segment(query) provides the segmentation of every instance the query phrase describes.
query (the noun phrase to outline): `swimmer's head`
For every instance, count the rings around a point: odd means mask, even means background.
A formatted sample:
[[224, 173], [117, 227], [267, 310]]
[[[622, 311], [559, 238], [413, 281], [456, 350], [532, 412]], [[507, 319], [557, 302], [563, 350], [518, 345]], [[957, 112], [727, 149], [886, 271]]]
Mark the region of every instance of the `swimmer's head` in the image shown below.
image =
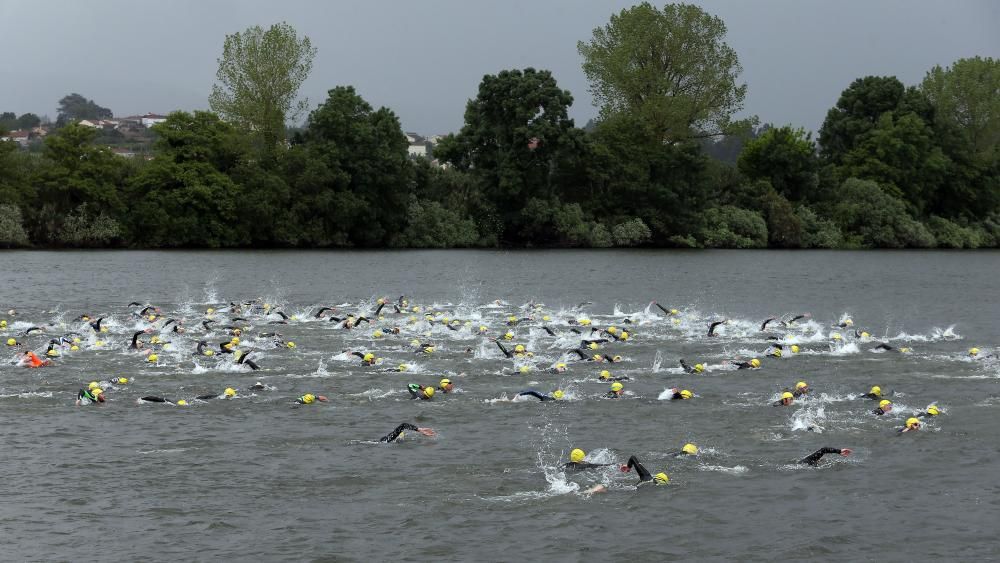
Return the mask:
[[363, 358], [363, 362], [369, 363], [373, 363], [375, 360], [375, 356], [373, 353], [369, 352], [364, 354], [362, 360]]
[[517, 344], [514, 348], [514, 352], [517, 353], [523, 353], [525, 352], [525, 348], [522, 344]]
[[590, 326], [592, 323], [590, 319], [584, 318], [582, 318], [578, 320], [578, 324], [582, 326]]
[[804, 392], [808, 390], [808, 385], [805, 381], [801, 381], [796, 384], [795, 388], [797, 391]]
[[920, 425], [920, 420], [914, 417], [912, 417], [906, 420], [906, 429], [919, 429]]
[[435, 392], [433, 387], [428, 386], [423, 388], [423, 394], [425, 398], [429, 399], [433, 397]]
[[552, 318], [548, 315], [543, 315], [542, 320], [546, 322], [550, 321], [551, 319]]
[[187, 406], [188, 404], [186, 400], [182, 399], [177, 401], [176, 405], [181, 406]]
[[701, 363], [696, 363], [693, 367], [693, 368], [696, 373], [700, 373], [704, 371], [705, 367], [705, 365]]
[[308, 393], [304, 395], [299, 399], [301, 403], [306, 404], [312, 404], [315, 400], [316, 399], [315, 395]]
[[151, 363], [155, 363], [158, 359], [158, 355], [154, 354], [149, 354], [151, 355], [147, 356], [147, 361]]
[[285, 344], [288, 349], [292, 349], [296, 348], [296, 343], [292, 341], [289, 341]]
[[969, 356], [973, 357], [977, 356], [980, 352], [979, 348], [975, 347], [971, 348], [970, 348], [968, 352]]
[[376, 329], [372, 334], [373, 338], [381, 338], [383, 337], [383, 333], [380, 329]]
[[563, 363], [557, 363], [555, 367], [556, 371], [559, 372], [563, 372], [567, 370], [567, 364]]
[[514, 338], [514, 334], [512, 332], [508, 331], [504, 334], [504, 339], [507, 340], [511, 340]]
[[870, 333], [867, 332], [867, 331], [863, 331], [860, 333], [860, 337], [863, 338], [868, 338], [870, 337]]
[[554, 399], [559, 400], [563, 399], [565, 393], [561, 390], [555, 390], [552, 395]]
[[794, 395], [790, 392], [783, 392], [781, 396], [781, 402], [786, 405], [788, 405], [792, 403], [794, 398]]
[[630, 334], [626, 331], [622, 331], [619, 337], [621, 341], [625, 341], [629, 340], [630, 336]]
[[881, 400], [879, 403], [879, 408], [884, 409], [882, 410], [886, 409], [892, 405], [891, 401], [887, 400]]
[[699, 452], [697, 446], [692, 443], [688, 443], [683, 446], [682, 451], [684, 454], [691, 455], [695, 455]]
[[792, 345], [790, 348], [791, 352], [794, 353], [799, 353], [800, 349], [798, 345]]
[[88, 390], [92, 390], [100, 388], [100, 387], [99, 383], [95, 381], [91, 381], [88, 385]]
[[582, 461], [586, 456], [585, 452], [581, 449], [574, 449], [571, 451], [570, 458], [571, 462], [578, 463]]
[[599, 345], [595, 342], [593, 342], [588, 344], [588, 348], [592, 350], [596, 350], [599, 349]]
[[772, 356], [777, 357], [782, 357], [782, 351], [783, 350], [775, 348], [771, 353]]
[[689, 390], [684, 390], [680, 391], [680, 395], [682, 399], [689, 399], [693, 397], [693, 393]]
[[224, 391], [223, 396], [227, 398], [231, 398], [236, 396], [236, 391], [235, 389], [230, 387], [231, 388], [226, 388]]
[[403, 372], [407, 371], [408, 367], [407, 364], [403, 363], [397, 367], [397, 371], [402, 372]]
[[16, 346], [17, 344], [17, 342], [15, 338], [8, 338], [6, 342], [7, 346]]
[[241, 339], [237, 336], [233, 336], [231, 339], [230, 344], [235, 346], [240, 344], [241, 343]]
[[129, 379], [124, 377], [120, 377], [114, 382], [120, 385], [125, 385], [129, 383]]
[[485, 333], [488, 331], [488, 327], [487, 327], [484, 325], [480, 325], [478, 329], [478, 332], [481, 333]]
[[622, 392], [623, 388], [623, 384], [619, 382], [616, 382], [612, 383], [610, 388], [612, 392], [617, 393], [618, 393]]
[[831, 338], [836, 341], [840, 341], [842, 338], [842, 337], [839, 333], [835, 332], [831, 334]]
[[611, 377], [611, 373], [607, 370], [602, 370], [600, 373], [600, 379], [605, 380], [609, 379]]
[[927, 409], [927, 414], [931, 415], [932, 416], [936, 416], [940, 414], [940, 411], [936, 405], [930, 405]]
[[755, 368], [759, 368], [761, 365], [760, 359], [754, 358], [750, 360], [750, 363], [751, 367]]
[[213, 356], [214, 354], [214, 350], [210, 349], [206, 349], [202, 352], [204, 356]]
[[453, 390], [454, 386], [451, 380], [447, 378], [442, 378], [439, 383], [439, 387], [443, 390], [447, 392]]
[[618, 329], [614, 326], [611, 326], [606, 329], [606, 330], [608, 333], [613, 335], [617, 334]]
[[519, 369], [519, 373], [522, 374], [526, 374], [530, 372], [530, 367], [526, 365], [525, 366], [521, 366]]
[[655, 475], [653, 479], [655, 484], [660, 485], [669, 484], [669, 478], [666, 473], [660, 472]]
[[881, 396], [882, 391], [880, 387], [876, 385], [877, 386], [874, 386], [870, 389], [869, 394], [879, 397]]

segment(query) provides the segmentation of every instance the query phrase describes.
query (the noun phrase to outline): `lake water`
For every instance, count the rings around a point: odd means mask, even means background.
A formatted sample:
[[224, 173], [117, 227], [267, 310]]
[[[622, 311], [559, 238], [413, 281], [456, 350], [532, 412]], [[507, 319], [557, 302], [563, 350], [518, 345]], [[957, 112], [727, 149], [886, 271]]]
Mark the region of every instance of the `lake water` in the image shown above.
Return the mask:
[[[0, 429], [5, 494], [0, 513], [5, 560], [613, 560], [656, 561], [679, 559], [980, 560], [998, 558], [1000, 381], [998, 283], [1000, 252], [562, 251], [290, 252], [5, 252], [0, 253], [0, 314], [9, 324], [0, 334], [24, 344], [0, 351]], [[613, 467], [573, 474], [560, 469], [574, 447], [588, 451], [588, 461], [620, 465], [634, 453], [651, 472], [667, 472], [669, 486], [637, 485], [638, 477]], [[622, 356], [617, 364], [577, 361], [584, 317], [600, 328], [629, 329], [633, 338], [584, 352]], [[215, 349], [232, 335], [223, 326], [243, 326], [239, 350], [251, 350], [259, 372], [234, 363], [230, 354], [195, 355], [200, 339]], [[379, 296], [388, 300], [383, 319], [348, 330], [314, 313], [327, 305], [338, 315], [373, 313]], [[50, 340], [67, 337], [51, 367], [30, 369], [16, 365], [18, 350], [45, 352]], [[74, 406], [80, 387], [123, 376], [131, 383], [106, 389], [105, 404]], [[436, 385], [442, 376], [454, 380], [456, 392], [410, 401], [407, 383]], [[436, 430], [435, 438], [409, 432], [396, 444], [374, 443], [403, 421]], [[506, 359], [492, 340], [508, 331], [533, 357]], [[897, 433], [908, 418], [934, 403], [943, 411], [916, 432]], [[829, 455], [815, 468], [795, 462], [822, 446], [854, 449], [850, 457]], [[127, 347], [134, 333], [147, 329], [139, 340], [159, 339], [156, 363]], [[871, 414], [877, 403], [857, 397], [879, 384], [895, 408], [883, 416]], [[627, 377], [623, 398], [607, 400], [600, 370]], [[785, 408], [770, 405], [798, 381], [808, 381], [812, 392]], [[516, 395], [527, 388], [566, 392], [562, 401], [541, 402]], [[161, 317], [139, 319], [132, 301], [161, 307]], [[194, 400], [228, 387], [239, 390], [232, 400]], [[689, 401], [666, 401], [672, 386], [694, 391]], [[136, 401], [149, 394], [191, 403], [187, 406]], [[731, 360], [762, 359], [760, 370], [736, 370]], [[367, 368], [348, 351], [373, 352], [380, 362]], [[702, 374], [683, 373], [680, 358], [708, 365]], [[688, 441], [699, 445], [698, 457], [670, 455]], [[305, 392], [326, 395], [327, 403], [293, 404]], [[105, 317], [99, 333], [77, 317]], [[162, 326], [170, 317], [184, 323], [183, 335]], [[785, 347], [781, 359], [763, 354], [775, 342]], [[709, 322], [728, 319], [712, 338], [706, 335]], [[391, 307], [402, 294], [408, 302], [402, 315]], [[569, 364], [564, 374], [546, 371], [560, 361]], [[609, 488], [603, 495], [584, 492], [598, 483]], [[236, 314], [228, 303], [255, 302]], [[532, 319], [507, 327], [508, 315]], [[778, 321], [810, 314], [784, 328]], [[411, 343], [434, 344], [429, 355]], [[679, 312], [667, 316], [652, 301]], [[761, 322], [778, 316], [762, 333]]]

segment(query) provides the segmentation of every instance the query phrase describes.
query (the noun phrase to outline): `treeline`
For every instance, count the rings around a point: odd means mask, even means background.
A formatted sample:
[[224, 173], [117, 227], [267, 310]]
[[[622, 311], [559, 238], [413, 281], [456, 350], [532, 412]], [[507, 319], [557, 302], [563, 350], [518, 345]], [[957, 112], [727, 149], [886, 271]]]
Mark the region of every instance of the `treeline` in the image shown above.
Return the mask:
[[[930, 70], [921, 84], [907, 87], [894, 77], [863, 77], [850, 84], [829, 111], [815, 141], [801, 129], [732, 121], [746, 94], [735, 53], [724, 43], [725, 24], [694, 6], [641, 4], [618, 14], [579, 47], [601, 116], [584, 131], [567, 116], [573, 98], [543, 69], [506, 70], [483, 78], [476, 98], [468, 101], [463, 129], [441, 141], [433, 155], [445, 167], [407, 157], [407, 140], [393, 111], [371, 106], [351, 87], [336, 87], [308, 116], [302, 129], [289, 136], [283, 125], [296, 107], [295, 92], [311, 65], [312, 47], [285, 24], [228, 36], [211, 112], [177, 112], [153, 128], [157, 136], [152, 160], [122, 158], [94, 143], [94, 130], [69, 123], [47, 137], [41, 154], [18, 151], [12, 143], [0, 143], [0, 245], [55, 247], [415, 247], [603, 247], [622, 246], [761, 248], [974, 248], [1000, 245], [1000, 61], [975, 57]], [[297, 63], [280, 100], [255, 100], [225, 86], [262, 63], [238, 58], [250, 41], [296, 47], [283, 55]], [[254, 121], [254, 103], [283, 110]], [[735, 165], [712, 157], [710, 153], [737, 155]]]

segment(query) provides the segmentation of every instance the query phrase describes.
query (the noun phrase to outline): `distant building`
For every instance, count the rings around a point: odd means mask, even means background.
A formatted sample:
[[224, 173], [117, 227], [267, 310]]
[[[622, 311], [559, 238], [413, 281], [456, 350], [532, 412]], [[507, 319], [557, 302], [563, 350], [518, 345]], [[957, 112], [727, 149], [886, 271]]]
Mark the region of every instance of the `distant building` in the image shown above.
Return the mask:
[[410, 158], [422, 158], [431, 159], [432, 157], [434, 143], [423, 137], [415, 133], [407, 132], [405, 134], [409, 143], [408, 152]]
[[156, 124], [166, 121], [167, 116], [150, 113], [148, 113], [140, 117], [140, 121], [143, 126], [148, 128]]
[[30, 131], [24, 130], [15, 130], [0, 136], [0, 141], [13, 141], [23, 148], [28, 146], [31, 134]]
[[137, 155], [135, 152], [129, 149], [120, 147], [110, 147], [111, 152], [118, 156], [126, 158], [133, 158]]

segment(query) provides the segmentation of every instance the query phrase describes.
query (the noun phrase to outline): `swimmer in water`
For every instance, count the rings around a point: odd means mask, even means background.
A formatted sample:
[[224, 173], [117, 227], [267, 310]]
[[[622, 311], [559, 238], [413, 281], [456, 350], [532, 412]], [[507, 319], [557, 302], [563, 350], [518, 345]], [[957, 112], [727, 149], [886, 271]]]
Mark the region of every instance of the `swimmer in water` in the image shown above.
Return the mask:
[[247, 388], [250, 391], [257, 391], [268, 390], [268, 387], [259, 381]]
[[772, 404], [772, 406], [790, 406], [794, 400], [794, 396], [791, 392], [783, 392], [780, 399]]
[[689, 390], [678, 390], [678, 388], [671, 388], [670, 390], [672, 394], [669, 400], [687, 400], [693, 398], [693, 393]]
[[861, 396], [860, 398], [865, 399], [876, 400], [881, 401], [883, 397], [882, 391], [880, 387], [876, 385], [872, 387], [868, 393]]
[[940, 411], [938, 407], [932, 404], [923, 412], [914, 415], [918, 418], [931, 418], [940, 415]]
[[918, 431], [921, 426], [920, 420], [914, 417], [910, 417], [906, 422], [904, 427], [898, 430], [899, 433], [903, 433], [913, 431]]
[[26, 351], [21, 356], [21, 361], [23, 366], [30, 368], [35, 368], [46, 367], [52, 365], [51, 360], [43, 360], [36, 355], [34, 351]]
[[725, 320], [712, 322], [709, 326], [707, 337], [713, 337], [717, 336], [715, 333], [716, 328], [720, 325], [728, 323], [728, 319]]
[[696, 456], [699, 451], [698, 447], [692, 443], [686, 443], [680, 450], [666, 453], [667, 455], [675, 457], [679, 457]]
[[808, 312], [804, 314], [797, 315], [786, 321], [781, 321], [781, 324], [786, 327], [790, 327], [794, 325], [797, 321], [802, 319], [812, 317]]
[[824, 455], [829, 454], [838, 454], [844, 457], [848, 457], [852, 453], [852, 449], [842, 448], [844, 449], [828, 447], [823, 447], [806, 457], [800, 460], [798, 463], [812, 466], [816, 466]]
[[529, 396], [534, 397], [543, 402], [548, 401], [554, 401], [561, 400], [564, 395], [563, 391], [557, 389], [550, 395], [545, 395], [535, 390], [530, 389], [521, 392], [516, 396]]
[[624, 392], [624, 387], [622, 383], [616, 381], [610, 385], [610, 390], [602, 397], [606, 398], [613, 399], [621, 398]]
[[103, 403], [106, 401], [103, 390], [98, 386], [94, 386], [86, 389], [81, 389], [79, 390], [77, 399], [75, 403], [77, 406]]
[[439, 383], [438, 390], [444, 393], [452, 393], [455, 389], [453, 382], [448, 378], [442, 378]]
[[872, 411], [872, 414], [879, 416], [881, 416], [892, 411], [892, 403], [888, 400], [883, 399], [879, 403], [878, 408]]
[[393, 431], [379, 439], [379, 443], [391, 443], [403, 437], [404, 431], [409, 430], [420, 433], [425, 436], [432, 437], [436, 435], [435, 431], [430, 428], [423, 428], [407, 423], [402, 423], [393, 430]]
[[679, 362], [682, 368], [685, 372], [691, 374], [704, 372], [705, 365], [701, 363], [697, 363], [692, 366], [686, 363], [685, 359], [681, 359]]
[[428, 386], [424, 386], [412, 383], [407, 387], [412, 399], [431, 400], [435, 393], [434, 387]]
[[809, 392], [809, 385], [805, 382], [801, 381], [797, 382], [794, 391], [791, 392], [795, 398], [801, 397]]
[[244, 365], [252, 369], [252, 371], [256, 371], [260, 369], [258, 365], [253, 361], [248, 359], [248, 357], [251, 352], [234, 351], [234, 357], [238, 365]]
[[362, 360], [361, 366], [372, 366], [376, 364], [377, 359], [375, 355], [371, 352], [363, 353], [354, 351], [350, 354], [358, 357]]
[[603, 382], [609, 382], [607, 381], [615, 382], [628, 381], [631, 379], [627, 376], [621, 376], [613, 377], [609, 370], [602, 370], [599, 375], [599, 380]]
[[730, 363], [736, 366], [738, 370], [741, 369], [758, 369], [761, 367], [761, 363], [759, 359], [755, 358], [745, 362], [731, 361]]
[[605, 464], [591, 463], [583, 461], [587, 454], [581, 449], [572, 449], [570, 456], [570, 461], [566, 463], [562, 466], [563, 469], [569, 471], [580, 471], [610, 466], [611, 464]]
[[317, 401], [322, 402], [327, 402], [328, 398], [324, 396], [308, 393], [301, 396], [294, 401], [295, 404], [306, 404], [304, 405], [312, 404]]
[[638, 485], [642, 485], [648, 483], [653, 483], [657, 485], [664, 485], [669, 483], [669, 479], [667, 475], [661, 472], [654, 476], [640, 463], [636, 456], [632, 455], [629, 459], [627, 465], [621, 467], [623, 472], [630, 472], [634, 467], [639, 477], [639, 481]]
[[229, 399], [236, 397], [237, 393], [235, 389], [230, 387], [225, 389], [222, 394], [210, 394], [198, 396], [195, 398], [198, 400]]
[[895, 351], [901, 353], [908, 353], [912, 350], [910, 348], [906, 347], [895, 348], [885, 343], [880, 343], [871, 350], [874, 351]]

